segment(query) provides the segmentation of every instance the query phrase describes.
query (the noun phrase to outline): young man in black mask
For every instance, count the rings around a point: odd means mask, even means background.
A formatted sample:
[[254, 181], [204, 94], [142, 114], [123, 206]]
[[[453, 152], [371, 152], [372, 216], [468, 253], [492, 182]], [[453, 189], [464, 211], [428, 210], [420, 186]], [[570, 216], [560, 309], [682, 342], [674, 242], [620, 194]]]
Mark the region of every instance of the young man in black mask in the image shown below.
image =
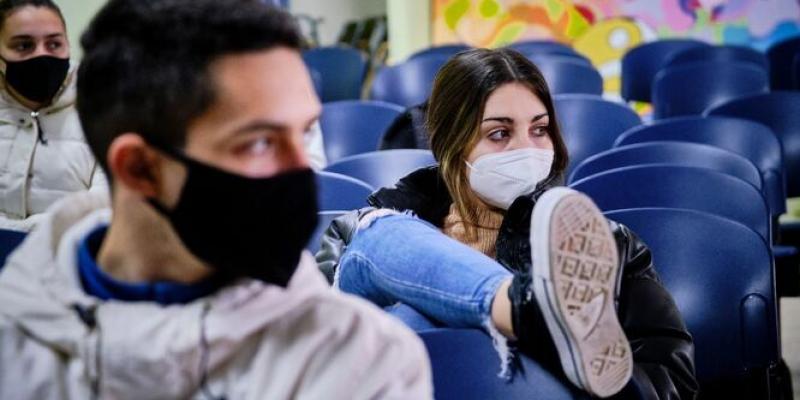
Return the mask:
[[299, 52], [300, 38], [289, 16], [256, 0], [110, 0], [98, 14], [81, 40], [86, 54], [78, 76], [78, 109], [89, 143], [112, 181], [111, 208], [103, 197], [83, 194], [63, 200], [10, 258], [0, 278], [0, 398], [92, 398], [141, 399], [189, 398], [272, 399], [431, 398], [430, 370], [422, 344], [410, 331], [366, 302], [331, 291], [304, 248], [316, 222], [315, 184], [303, 147], [305, 134], [321, 110]]
[[28, 231], [33, 228], [43, 212], [52, 204], [68, 194], [93, 188], [99, 191], [106, 191], [106, 184], [99, 167], [85, 141], [75, 108], [75, 66], [70, 64], [70, 49], [64, 20], [58, 7], [50, 0], [0, 0], [0, 97], [0, 213], [0, 228], [22, 231]]

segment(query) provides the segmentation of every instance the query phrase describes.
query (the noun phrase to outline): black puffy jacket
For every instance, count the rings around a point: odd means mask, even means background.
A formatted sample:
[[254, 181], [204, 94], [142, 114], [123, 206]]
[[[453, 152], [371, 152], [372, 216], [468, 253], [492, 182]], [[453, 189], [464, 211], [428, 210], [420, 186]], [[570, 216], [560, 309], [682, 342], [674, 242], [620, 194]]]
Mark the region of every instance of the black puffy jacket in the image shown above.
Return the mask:
[[[621, 288], [618, 297], [618, 317], [630, 342], [634, 357], [633, 385], [643, 398], [666, 399], [691, 399], [696, 397], [698, 389], [694, 368], [692, 339], [671, 296], [663, 286], [653, 265], [650, 251], [635, 234], [623, 225], [608, 221], [617, 242], [622, 268]], [[452, 200], [435, 166], [416, 171], [404, 178], [393, 188], [383, 188], [372, 194], [368, 201], [372, 207], [412, 211], [419, 217], [441, 228], [445, 218], [449, 212]], [[529, 238], [530, 217], [536, 200], [546, 190], [556, 185], [554, 179], [540, 185], [531, 196], [518, 198], [508, 210], [499, 231], [496, 245], [497, 261], [512, 272], [521, 271], [529, 267], [531, 260]], [[323, 272], [331, 282], [340, 258], [354, 234], [359, 218], [371, 209], [364, 209], [343, 216], [335, 220], [323, 236], [320, 250], [317, 254], [317, 260]]]
[[379, 150], [402, 149], [429, 149], [429, 145], [428, 140], [429, 136], [425, 127], [426, 115], [428, 105], [427, 102], [410, 107], [394, 120], [383, 136], [379, 145]]

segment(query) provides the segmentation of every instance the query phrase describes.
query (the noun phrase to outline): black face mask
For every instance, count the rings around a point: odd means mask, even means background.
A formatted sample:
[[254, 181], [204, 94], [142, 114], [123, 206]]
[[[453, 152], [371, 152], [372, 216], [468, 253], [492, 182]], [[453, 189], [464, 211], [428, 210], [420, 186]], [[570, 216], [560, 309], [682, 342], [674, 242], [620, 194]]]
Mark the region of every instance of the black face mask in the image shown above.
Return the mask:
[[7, 84], [26, 99], [39, 103], [47, 103], [51, 101], [64, 82], [69, 69], [69, 59], [63, 59], [50, 56], [41, 56], [21, 61], [5, 61], [6, 65], [5, 77]]
[[168, 219], [185, 246], [196, 256], [229, 278], [246, 276], [269, 283], [285, 287], [296, 269], [302, 252], [317, 225], [317, 204], [315, 175], [312, 170], [306, 169], [288, 172], [268, 178], [249, 178], [221, 170], [170, 150], [169, 154], [183, 162], [188, 173], [181, 195], [174, 209], [169, 210], [154, 201], [150, 203]]

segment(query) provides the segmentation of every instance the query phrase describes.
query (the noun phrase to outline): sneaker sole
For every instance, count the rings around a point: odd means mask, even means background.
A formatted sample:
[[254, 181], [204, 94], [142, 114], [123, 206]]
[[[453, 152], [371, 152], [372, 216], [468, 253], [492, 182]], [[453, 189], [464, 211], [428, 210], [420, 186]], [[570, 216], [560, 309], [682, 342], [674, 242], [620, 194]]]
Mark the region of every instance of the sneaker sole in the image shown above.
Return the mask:
[[577, 386], [598, 397], [608, 397], [620, 391], [630, 379], [633, 365], [631, 348], [617, 318], [614, 298], [616, 293], [619, 271], [616, 243], [605, 218], [589, 198], [568, 188], [556, 188], [544, 194], [537, 203], [531, 222], [532, 238], [537, 238], [531, 244], [535, 296], [557, 348], [565, 374]]

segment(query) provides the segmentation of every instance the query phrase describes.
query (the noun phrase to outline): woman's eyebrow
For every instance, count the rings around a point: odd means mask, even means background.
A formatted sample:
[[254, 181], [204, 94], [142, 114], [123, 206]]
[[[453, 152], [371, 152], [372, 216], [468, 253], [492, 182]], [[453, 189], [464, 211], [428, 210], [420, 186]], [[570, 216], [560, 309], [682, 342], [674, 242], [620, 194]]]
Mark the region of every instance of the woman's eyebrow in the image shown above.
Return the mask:
[[[17, 35], [11, 37], [10, 40], [33, 40], [34, 36], [26, 33], [25, 34], [21, 34]], [[50, 34], [45, 35], [45, 39], [62, 38], [66, 36], [62, 33], [52, 33]]]
[[[509, 117], [498, 116], [496, 117], [489, 117], [485, 118], [480, 122], [490, 122], [495, 121], [503, 123], [513, 123], [513, 119]], [[535, 122], [544, 118], [548, 116], [547, 112], [537, 115], [532, 118], [531, 122]]]
[[484, 122], [490, 122], [495, 121], [503, 123], [513, 123], [513, 119], [508, 117], [503, 117], [500, 116], [496, 117], [489, 117], [482, 120], [482, 124]]
[[10, 40], [32, 40], [34, 37], [32, 35], [26, 34], [21, 34], [10, 37]]
[[546, 112], [541, 114], [540, 114], [534, 117], [531, 121], [531, 122], [535, 122], [548, 116], [548, 113]]

